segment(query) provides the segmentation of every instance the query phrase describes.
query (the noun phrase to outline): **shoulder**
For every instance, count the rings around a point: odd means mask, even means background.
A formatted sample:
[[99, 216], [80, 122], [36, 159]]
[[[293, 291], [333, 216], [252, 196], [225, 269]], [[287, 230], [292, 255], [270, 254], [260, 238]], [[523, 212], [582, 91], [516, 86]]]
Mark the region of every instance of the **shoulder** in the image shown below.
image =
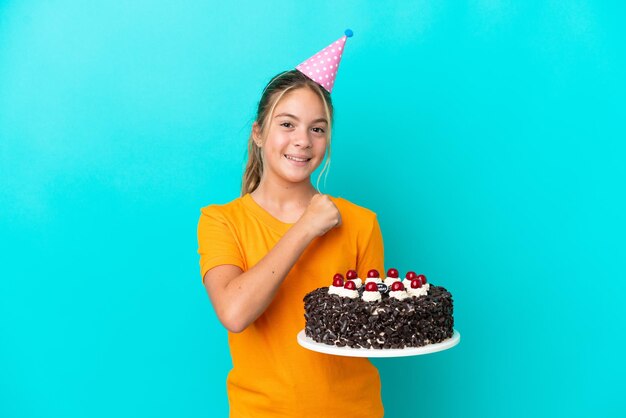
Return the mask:
[[358, 220], [362, 222], [373, 222], [376, 218], [376, 213], [369, 209], [349, 201], [349, 200], [339, 197], [329, 196], [333, 202], [337, 207], [342, 215], [342, 219], [346, 218]]
[[202, 215], [211, 216], [227, 216], [230, 214], [240, 212], [242, 209], [242, 196], [227, 203], [221, 204], [212, 204], [205, 206], [200, 209]]
[[239, 197], [227, 203], [221, 204], [213, 204], [205, 206], [200, 209], [200, 224], [203, 225], [219, 224], [226, 225], [232, 225], [240, 223], [240, 221], [245, 212], [243, 198]]

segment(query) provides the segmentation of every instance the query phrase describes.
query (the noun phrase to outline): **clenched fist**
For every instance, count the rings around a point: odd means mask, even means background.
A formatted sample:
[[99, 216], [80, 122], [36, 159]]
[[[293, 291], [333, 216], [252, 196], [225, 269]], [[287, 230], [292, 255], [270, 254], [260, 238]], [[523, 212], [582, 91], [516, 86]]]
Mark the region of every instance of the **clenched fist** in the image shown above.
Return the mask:
[[333, 228], [341, 225], [341, 214], [330, 198], [326, 195], [320, 194], [316, 194], [311, 199], [308, 206], [298, 222], [300, 224], [308, 229], [313, 236], [321, 236]]

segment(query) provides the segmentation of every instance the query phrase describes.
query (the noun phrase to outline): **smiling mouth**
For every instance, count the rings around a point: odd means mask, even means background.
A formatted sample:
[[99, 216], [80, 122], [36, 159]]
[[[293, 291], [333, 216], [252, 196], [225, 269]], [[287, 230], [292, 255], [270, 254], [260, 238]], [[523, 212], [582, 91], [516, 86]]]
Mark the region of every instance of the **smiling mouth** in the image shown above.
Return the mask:
[[284, 157], [290, 160], [297, 162], [307, 162], [311, 160], [311, 158], [302, 158], [284, 154]]

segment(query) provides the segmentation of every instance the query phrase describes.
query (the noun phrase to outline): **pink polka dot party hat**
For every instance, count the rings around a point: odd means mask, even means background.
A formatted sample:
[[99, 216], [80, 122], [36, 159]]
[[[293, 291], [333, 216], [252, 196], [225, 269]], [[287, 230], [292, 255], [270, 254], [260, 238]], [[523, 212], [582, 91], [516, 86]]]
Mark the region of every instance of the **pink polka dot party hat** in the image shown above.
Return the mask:
[[352, 37], [353, 33], [350, 29], [346, 29], [345, 35], [300, 64], [295, 68], [322, 86], [326, 90], [331, 93], [346, 41], [348, 37]]

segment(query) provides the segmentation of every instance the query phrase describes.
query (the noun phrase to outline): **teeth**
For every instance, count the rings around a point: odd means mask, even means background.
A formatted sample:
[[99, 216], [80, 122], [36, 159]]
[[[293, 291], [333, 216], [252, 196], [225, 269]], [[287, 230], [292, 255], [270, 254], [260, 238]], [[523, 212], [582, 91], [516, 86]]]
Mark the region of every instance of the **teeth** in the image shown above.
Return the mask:
[[287, 155], [285, 155], [286, 158], [294, 161], [301, 162], [305, 162], [309, 160], [310, 159], [304, 159], [291, 156]]

